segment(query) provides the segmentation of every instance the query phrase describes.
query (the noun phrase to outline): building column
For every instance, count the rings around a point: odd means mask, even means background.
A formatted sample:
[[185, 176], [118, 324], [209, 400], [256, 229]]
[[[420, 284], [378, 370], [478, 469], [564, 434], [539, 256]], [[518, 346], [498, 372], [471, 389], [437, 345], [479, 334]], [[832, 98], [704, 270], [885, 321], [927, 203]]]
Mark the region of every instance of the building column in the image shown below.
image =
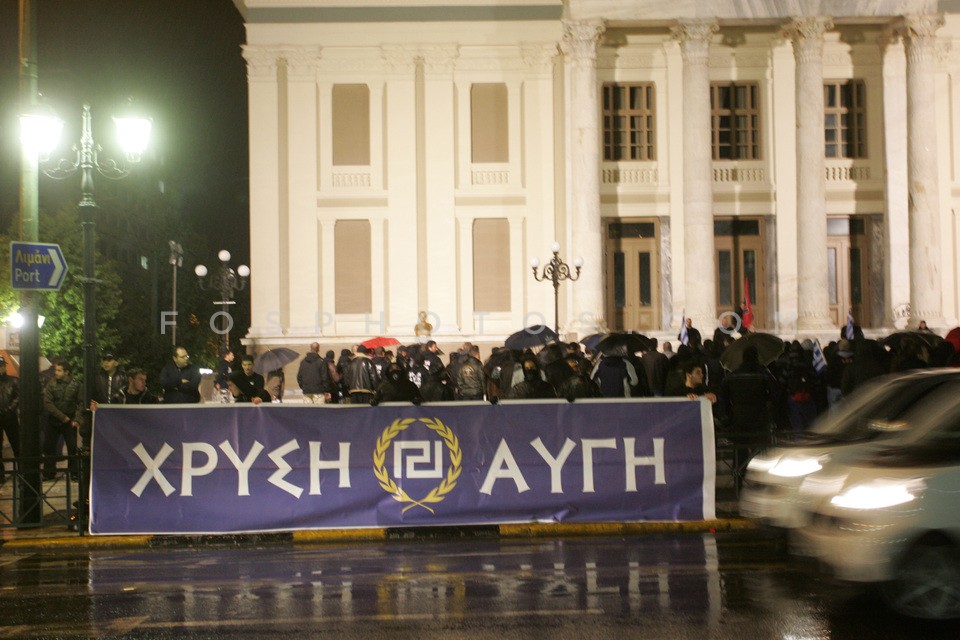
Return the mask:
[[321, 310], [319, 274], [319, 235], [317, 201], [318, 188], [317, 77], [320, 50], [304, 49], [290, 49], [285, 54], [287, 77], [287, 145], [287, 203], [289, 219], [286, 238], [282, 239], [288, 248], [287, 253], [286, 276], [289, 293], [286, 331], [288, 336], [310, 339], [317, 333], [317, 314]]
[[711, 36], [718, 31], [717, 22], [685, 21], [672, 28], [673, 35], [680, 43], [683, 65], [683, 152], [684, 298], [683, 309], [685, 314], [704, 335], [710, 335], [717, 323], [716, 296], [717, 286], [714, 260], [715, 248], [714, 239], [712, 157], [709, 68], [709, 47]]
[[827, 242], [824, 113], [823, 60], [824, 32], [833, 27], [832, 20], [826, 17], [795, 18], [786, 31], [792, 40], [796, 65], [796, 101], [797, 193], [798, 314], [797, 329], [799, 333], [826, 331], [835, 328], [829, 310], [827, 267]]
[[243, 55], [247, 63], [250, 143], [249, 147], [250, 179], [250, 221], [251, 237], [258, 239], [251, 243], [251, 296], [251, 317], [250, 338], [280, 336], [282, 328], [280, 322], [281, 298], [281, 267], [279, 257], [281, 249], [280, 202], [281, 198], [280, 175], [281, 158], [280, 143], [280, 114], [278, 72], [279, 51], [248, 46], [243, 48]]
[[944, 328], [942, 297], [940, 242], [940, 213], [937, 152], [936, 105], [934, 69], [936, 61], [936, 30], [945, 23], [942, 15], [918, 15], [904, 17], [902, 31], [906, 52], [907, 116], [908, 128], [907, 147], [909, 206], [910, 326], [915, 326], [923, 318], [931, 328]]
[[600, 162], [599, 99], [596, 64], [597, 46], [606, 28], [601, 21], [566, 21], [564, 25], [564, 35], [561, 47], [568, 72], [569, 146], [569, 198], [568, 215], [570, 222], [572, 246], [568, 254], [583, 257], [584, 266], [579, 280], [570, 286], [574, 303], [574, 317], [565, 323], [567, 330], [574, 330], [584, 335], [605, 329], [602, 228], [600, 210]]

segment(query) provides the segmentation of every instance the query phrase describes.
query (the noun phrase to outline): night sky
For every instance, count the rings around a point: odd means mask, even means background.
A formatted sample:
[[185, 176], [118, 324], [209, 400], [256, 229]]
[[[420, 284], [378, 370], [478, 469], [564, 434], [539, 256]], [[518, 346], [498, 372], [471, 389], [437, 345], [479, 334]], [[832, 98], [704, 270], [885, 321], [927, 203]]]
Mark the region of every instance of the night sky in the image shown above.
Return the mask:
[[[66, 125], [62, 139], [71, 143], [79, 139], [82, 101], [92, 104], [94, 140], [101, 143], [112, 127], [110, 118], [127, 97], [134, 97], [155, 122], [151, 149], [145, 162], [183, 195], [180, 206], [183, 219], [203, 220], [212, 247], [229, 249], [239, 261], [249, 257], [247, 194], [248, 154], [246, 68], [239, 49], [244, 41], [243, 20], [231, 0], [31, 0], [38, 15], [38, 54], [40, 91]], [[4, 229], [17, 216], [18, 200], [18, 0], [0, 0], [0, 222]], [[44, 183], [41, 179], [41, 209], [48, 208]], [[63, 144], [58, 157], [69, 156], [69, 144]]]

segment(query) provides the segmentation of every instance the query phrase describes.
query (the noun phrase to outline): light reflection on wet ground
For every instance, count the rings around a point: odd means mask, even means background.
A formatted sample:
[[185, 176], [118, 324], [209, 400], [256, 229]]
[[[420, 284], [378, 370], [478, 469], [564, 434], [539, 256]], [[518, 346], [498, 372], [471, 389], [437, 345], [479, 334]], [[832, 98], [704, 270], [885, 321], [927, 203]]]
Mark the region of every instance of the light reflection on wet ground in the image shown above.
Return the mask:
[[682, 535], [628, 539], [577, 539], [542, 541], [412, 541], [346, 546], [170, 549], [21, 555], [0, 553], [0, 637], [277, 638], [291, 635], [365, 638], [387, 636], [504, 638], [511, 637], [590, 638], [628, 636], [635, 638], [847, 638], [958, 637], [955, 625], [920, 625], [884, 612], [878, 599], [835, 587], [786, 555], [779, 539], [756, 534]]

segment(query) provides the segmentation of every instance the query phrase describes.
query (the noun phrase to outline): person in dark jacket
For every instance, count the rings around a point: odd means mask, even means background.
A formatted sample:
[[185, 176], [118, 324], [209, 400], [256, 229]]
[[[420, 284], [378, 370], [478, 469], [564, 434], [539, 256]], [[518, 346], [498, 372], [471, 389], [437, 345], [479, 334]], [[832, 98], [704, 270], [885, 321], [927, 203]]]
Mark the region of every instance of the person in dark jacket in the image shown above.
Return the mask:
[[853, 362], [846, 367], [841, 384], [841, 390], [844, 397], [848, 397], [858, 388], [870, 379], [883, 375], [887, 372], [882, 363], [879, 351], [883, 350], [877, 342], [872, 340], [860, 339], [853, 342]]
[[483, 400], [486, 384], [482, 363], [479, 358], [479, 347], [475, 345], [470, 345], [467, 351], [462, 356], [456, 371], [456, 382], [455, 386], [458, 400]]
[[624, 358], [617, 355], [602, 355], [592, 371], [591, 378], [598, 386], [603, 397], [614, 398], [632, 397], [633, 390], [639, 385], [639, 377], [633, 363]]
[[531, 355], [523, 358], [520, 363], [523, 373], [523, 380], [511, 388], [510, 399], [531, 399], [558, 398], [553, 386], [543, 378], [537, 358]]
[[73, 476], [77, 476], [77, 465], [73, 458], [77, 452], [77, 439], [81, 406], [83, 399], [83, 388], [79, 381], [71, 377], [67, 362], [56, 362], [54, 366], [54, 379], [47, 383], [43, 391], [43, 405], [47, 415], [47, 429], [43, 445], [43, 480], [53, 479], [56, 473], [57, 441], [62, 436], [71, 460], [69, 466], [69, 473]]
[[581, 398], [589, 398], [602, 397], [600, 390], [594, 382], [589, 377], [587, 368], [588, 364], [586, 360], [573, 355], [568, 355], [563, 362], [571, 369], [572, 375], [566, 378], [556, 390], [558, 397], [570, 400]]
[[142, 368], [134, 368], [127, 372], [127, 389], [123, 392], [120, 404], [157, 404], [160, 402], [159, 398], [147, 389], [147, 374]]
[[164, 392], [163, 403], [168, 404], [199, 403], [200, 399], [199, 386], [202, 379], [198, 368], [190, 363], [190, 357], [185, 347], [179, 346], [174, 349], [173, 360], [162, 369], [160, 376], [160, 384]]
[[343, 376], [345, 384], [348, 390], [349, 404], [369, 404], [374, 398], [376, 390], [381, 380], [374, 365], [369, 356], [369, 350], [362, 345], [358, 345], [356, 353], [345, 370]]
[[99, 405], [120, 403], [123, 391], [127, 384], [127, 377], [119, 368], [118, 359], [114, 353], [108, 352], [103, 355], [101, 368], [97, 373], [95, 381], [93, 400]]
[[417, 386], [409, 379], [403, 366], [396, 361], [387, 365], [385, 376], [378, 386], [375, 395], [375, 403], [390, 402], [410, 402], [416, 404], [422, 403], [423, 399]]
[[254, 371], [254, 357], [249, 355], [244, 355], [241, 359], [241, 370], [234, 372], [228, 377], [228, 381], [233, 380], [239, 387], [241, 392], [248, 397], [258, 396], [260, 391], [264, 391], [266, 384], [264, 376]]
[[330, 381], [328, 361], [319, 355], [320, 344], [314, 341], [309, 347], [309, 351], [299, 365], [297, 376], [297, 381], [303, 393], [304, 402], [310, 404], [324, 404], [330, 400]]
[[730, 432], [738, 434], [749, 434], [759, 439], [769, 437], [773, 422], [770, 410], [770, 403], [778, 396], [778, 383], [769, 371], [759, 363], [757, 348], [750, 346], [743, 351], [742, 364], [733, 372], [727, 375], [721, 384], [719, 397], [722, 398], [728, 418], [728, 428]]
[[[7, 374], [5, 357], [0, 356], [0, 449], [2, 449], [2, 440], [5, 433], [10, 444], [14, 457], [19, 456], [19, 382], [17, 378]], [[5, 468], [0, 464], [0, 484], [5, 480]]]
[[246, 377], [242, 372], [235, 372], [228, 378], [228, 387], [235, 403], [244, 403], [259, 404], [271, 402], [271, 395], [263, 388], [259, 388], [251, 387]]

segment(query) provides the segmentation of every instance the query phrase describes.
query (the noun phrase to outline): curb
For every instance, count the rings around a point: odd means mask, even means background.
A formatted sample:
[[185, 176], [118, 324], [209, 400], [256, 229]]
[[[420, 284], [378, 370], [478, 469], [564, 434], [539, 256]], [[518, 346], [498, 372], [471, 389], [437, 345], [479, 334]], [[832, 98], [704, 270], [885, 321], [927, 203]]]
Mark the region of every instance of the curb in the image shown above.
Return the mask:
[[353, 529], [299, 531], [283, 533], [220, 535], [120, 535], [53, 537], [9, 540], [0, 545], [0, 551], [111, 549], [128, 548], [166, 548], [204, 546], [241, 546], [275, 544], [309, 544], [437, 539], [503, 539], [622, 536], [675, 533], [708, 533], [757, 530], [761, 527], [756, 521], [742, 518], [697, 521], [621, 523], [541, 523], [506, 524], [487, 526]]

